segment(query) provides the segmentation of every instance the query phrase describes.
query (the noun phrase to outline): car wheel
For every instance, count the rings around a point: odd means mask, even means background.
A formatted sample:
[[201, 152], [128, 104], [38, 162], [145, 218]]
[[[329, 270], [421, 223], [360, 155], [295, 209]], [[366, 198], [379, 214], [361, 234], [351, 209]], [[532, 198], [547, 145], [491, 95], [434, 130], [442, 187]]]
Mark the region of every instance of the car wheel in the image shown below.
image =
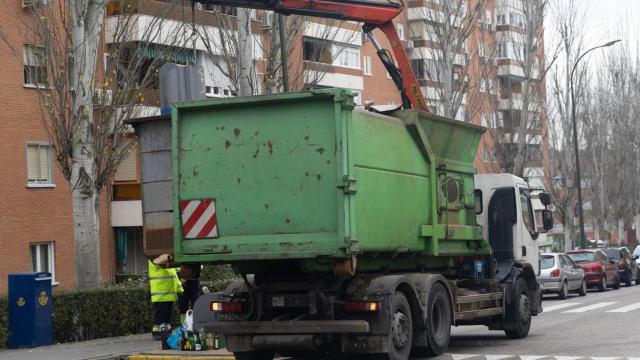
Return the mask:
[[566, 281], [564, 281], [560, 290], [558, 294], [559, 298], [563, 300], [567, 298], [568, 296], [568, 286]]
[[626, 271], [628, 272], [625, 272], [625, 285], [628, 287], [632, 285], [632, 273], [630, 271]]
[[508, 328], [505, 331], [506, 336], [511, 339], [520, 339], [526, 337], [529, 332], [531, 324], [531, 302], [528, 295], [527, 282], [522, 278], [518, 278], [515, 284], [515, 294], [519, 294], [519, 298], [516, 298], [514, 302], [510, 304], [508, 309], [511, 319], [508, 324]]
[[636, 278], [635, 283], [636, 281], [636, 285], [640, 285], [640, 269], [638, 269]]
[[603, 275], [601, 282], [597, 285], [598, 291], [602, 292], [606, 291], [607, 286], [606, 279], [606, 275]]
[[620, 277], [618, 276], [616, 276], [616, 280], [613, 286], [613, 289], [618, 290], [620, 288], [621, 282]]
[[578, 290], [579, 297], [580, 296], [586, 296], [587, 292], [587, 287], [585, 279], [584, 281], [583, 279], [580, 288]]

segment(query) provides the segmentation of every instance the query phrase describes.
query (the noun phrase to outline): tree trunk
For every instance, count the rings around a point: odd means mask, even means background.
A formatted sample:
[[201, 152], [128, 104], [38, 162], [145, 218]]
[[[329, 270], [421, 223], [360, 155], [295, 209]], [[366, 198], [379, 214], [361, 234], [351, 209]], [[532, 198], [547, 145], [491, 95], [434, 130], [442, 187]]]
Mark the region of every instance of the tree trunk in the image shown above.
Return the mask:
[[70, 36], [74, 61], [70, 72], [73, 84], [78, 84], [73, 93], [72, 114], [72, 121], [75, 127], [74, 137], [71, 144], [73, 159], [70, 180], [72, 199], [75, 243], [76, 247], [76, 282], [78, 288], [98, 287], [100, 283], [100, 248], [98, 202], [99, 193], [95, 181], [96, 173], [95, 140], [93, 130], [93, 104], [92, 97], [99, 40], [104, 18], [106, 2], [72, 2], [70, 4]]
[[280, 42], [279, 21], [277, 21], [278, 14], [274, 13], [273, 18], [271, 36], [271, 43], [269, 49], [269, 61], [266, 72], [269, 77], [265, 79], [265, 91], [270, 94], [280, 93], [282, 79], [277, 70], [281, 65], [282, 56], [280, 56]]
[[572, 215], [572, 210], [570, 206], [567, 206], [567, 208], [565, 211], [565, 219], [563, 227], [564, 229], [564, 236], [565, 240], [564, 243], [565, 247], [565, 251], [568, 251], [573, 249], [574, 248], [573, 243], [573, 238], [571, 222], [570, 220]]
[[238, 8], [237, 12], [238, 26], [238, 43], [237, 56], [238, 60], [239, 94], [241, 96], [248, 96], [256, 94], [254, 87], [255, 76], [253, 64], [253, 39], [251, 35], [251, 10], [249, 9]]

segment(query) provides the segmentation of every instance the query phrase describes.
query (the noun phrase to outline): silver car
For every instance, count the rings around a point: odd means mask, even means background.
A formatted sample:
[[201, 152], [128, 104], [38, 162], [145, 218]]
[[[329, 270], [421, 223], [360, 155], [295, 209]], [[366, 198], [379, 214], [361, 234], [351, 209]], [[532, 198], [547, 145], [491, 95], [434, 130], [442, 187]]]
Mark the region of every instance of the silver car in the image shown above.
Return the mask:
[[583, 270], [578, 267], [570, 257], [563, 253], [544, 253], [540, 255], [540, 274], [537, 279], [542, 283], [544, 293], [557, 293], [560, 299], [564, 299], [568, 297], [569, 292], [576, 292], [581, 296], [585, 296], [587, 292], [587, 286]]

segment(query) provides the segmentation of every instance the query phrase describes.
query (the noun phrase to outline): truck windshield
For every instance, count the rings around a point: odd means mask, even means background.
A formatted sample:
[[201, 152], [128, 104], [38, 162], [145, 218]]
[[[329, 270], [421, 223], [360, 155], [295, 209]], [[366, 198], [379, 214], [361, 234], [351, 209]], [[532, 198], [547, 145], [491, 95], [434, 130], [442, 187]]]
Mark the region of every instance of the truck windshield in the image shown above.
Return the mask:
[[620, 260], [620, 250], [616, 249], [607, 249], [603, 252], [605, 252], [607, 256], [614, 260]]
[[552, 268], [555, 264], [555, 259], [553, 255], [542, 255], [540, 259], [540, 263], [541, 269], [547, 269]]
[[584, 252], [580, 253], [573, 253], [567, 254], [574, 262], [578, 263], [595, 262], [595, 254], [591, 252]]

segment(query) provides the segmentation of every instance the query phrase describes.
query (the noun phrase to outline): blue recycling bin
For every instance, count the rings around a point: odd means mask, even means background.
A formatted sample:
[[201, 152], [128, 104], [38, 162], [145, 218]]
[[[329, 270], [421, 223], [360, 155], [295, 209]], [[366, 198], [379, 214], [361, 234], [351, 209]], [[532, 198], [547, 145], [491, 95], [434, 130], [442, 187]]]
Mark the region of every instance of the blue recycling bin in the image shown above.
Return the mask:
[[52, 345], [52, 293], [51, 274], [42, 272], [27, 272], [25, 273], [9, 273], [8, 278], [9, 316], [9, 326], [8, 347], [12, 349]]

